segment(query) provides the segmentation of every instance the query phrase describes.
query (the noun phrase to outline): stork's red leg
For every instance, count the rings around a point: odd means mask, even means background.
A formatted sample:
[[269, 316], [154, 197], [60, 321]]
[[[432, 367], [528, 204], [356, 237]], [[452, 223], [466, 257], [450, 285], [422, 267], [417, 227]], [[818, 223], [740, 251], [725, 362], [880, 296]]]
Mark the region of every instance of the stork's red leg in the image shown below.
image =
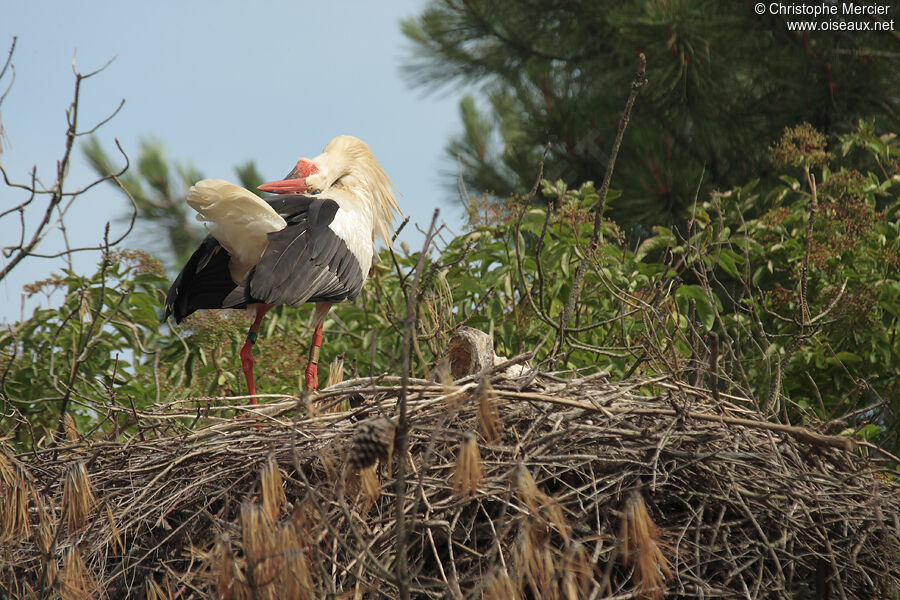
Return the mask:
[[321, 324], [316, 326], [310, 348], [307, 367], [306, 366], [305, 378], [307, 391], [311, 392], [316, 390], [318, 386], [317, 368], [322, 338], [323, 325]]
[[246, 340], [240, 352], [242, 367], [248, 387], [248, 394], [252, 396], [250, 400], [250, 404], [257, 404], [255, 384], [254, 382], [253, 371], [254, 360], [252, 356], [252, 347], [257, 341], [261, 322], [266, 313], [272, 308], [272, 305], [260, 304], [257, 307], [256, 317], [248, 332]]

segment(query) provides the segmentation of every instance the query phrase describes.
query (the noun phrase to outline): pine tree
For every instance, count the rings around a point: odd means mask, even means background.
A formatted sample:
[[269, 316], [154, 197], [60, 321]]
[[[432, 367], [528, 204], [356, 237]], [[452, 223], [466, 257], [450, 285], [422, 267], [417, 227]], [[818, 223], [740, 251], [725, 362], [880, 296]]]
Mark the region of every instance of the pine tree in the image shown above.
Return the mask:
[[[405, 66], [412, 83], [432, 90], [459, 83], [479, 86], [477, 95], [466, 96], [460, 104], [463, 132], [449, 143], [447, 152], [460, 161], [467, 188], [501, 197], [522, 193], [531, 188], [545, 143], [553, 144], [545, 163], [545, 176], [575, 184], [601, 179], [640, 51], [647, 55], [649, 81], [636, 103], [612, 184], [624, 193], [612, 206], [612, 217], [642, 233], [654, 225], [677, 225], [695, 196], [703, 172], [704, 190], [729, 187], [769, 173], [768, 148], [786, 126], [807, 122], [830, 136], [855, 130], [859, 119], [874, 119], [878, 130], [895, 130], [900, 122], [900, 37], [894, 30], [881, 33], [793, 33], [786, 28], [787, 17], [755, 14], [753, 3], [712, 0], [596, 0], [569, 3], [552, 0], [433, 0], [419, 16], [402, 23], [405, 34], [415, 43], [414, 55]], [[853, 16], [859, 20], [874, 20], [882, 17]]]

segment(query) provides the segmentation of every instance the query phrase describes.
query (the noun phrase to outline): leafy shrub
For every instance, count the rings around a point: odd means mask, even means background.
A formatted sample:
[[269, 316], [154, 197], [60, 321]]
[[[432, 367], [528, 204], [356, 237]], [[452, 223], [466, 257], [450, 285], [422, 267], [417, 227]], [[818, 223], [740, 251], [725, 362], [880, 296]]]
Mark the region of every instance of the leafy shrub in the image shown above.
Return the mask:
[[[598, 192], [590, 181], [573, 190], [560, 182], [541, 181], [540, 191], [550, 208], [532, 206], [532, 198], [514, 199], [492, 211], [472, 200], [470, 228], [428, 250], [417, 298], [411, 374], [428, 377], [457, 326], [468, 325], [491, 333], [499, 355], [535, 352], [534, 363], [564, 372], [572, 369], [605, 370], [614, 378], [673, 371], [698, 383], [751, 398], [770, 417], [868, 437], [896, 447], [900, 351], [896, 333], [900, 308], [900, 161], [895, 138], [876, 135], [864, 123], [857, 132], [841, 139], [837, 158], [825, 151], [824, 140], [807, 126], [789, 130], [771, 151], [782, 173], [773, 185], [754, 181], [695, 203], [685, 232], [659, 227], [639, 245], [633, 247], [612, 221], [604, 221], [596, 250], [589, 249]], [[69, 410], [82, 430], [128, 426], [107, 416], [109, 403], [139, 407], [173, 398], [216, 397], [245, 393], [238, 352], [251, 319], [244, 313], [199, 313], [180, 326], [158, 327], [166, 282], [145, 254], [106, 258], [91, 278], [66, 272], [51, 284], [63, 287], [64, 299], [57, 309], [42, 309], [0, 337], [0, 389], [9, 408], [2, 417], [21, 443], [35, 441]], [[347, 376], [399, 375], [405, 309], [419, 252], [383, 250], [359, 299], [334, 307], [326, 324], [321, 365], [342, 354]], [[310, 308], [279, 307], [268, 314], [256, 348], [256, 373], [261, 393], [298, 393], [310, 336]], [[586, 260], [584, 283], [568, 328], [560, 332], [561, 314], [572, 289], [573, 272]], [[612, 192], [607, 201], [628, 201]]]

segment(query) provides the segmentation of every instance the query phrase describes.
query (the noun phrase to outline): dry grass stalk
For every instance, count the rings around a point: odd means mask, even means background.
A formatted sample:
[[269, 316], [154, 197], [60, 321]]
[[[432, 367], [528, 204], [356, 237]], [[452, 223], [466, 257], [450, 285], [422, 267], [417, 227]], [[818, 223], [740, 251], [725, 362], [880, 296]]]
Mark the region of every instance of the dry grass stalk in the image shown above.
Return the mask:
[[483, 476], [480, 455], [474, 434], [467, 431], [459, 450], [456, 467], [453, 476], [453, 492], [458, 496], [470, 496], [475, 494]]
[[548, 525], [552, 525], [562, 537], [565, 542], [569, 542], [571, 535], [571, 528], [564, 515], [562, 508], [556, 500], [539, 490], [536, 483], [531, 474], [523, 464], [518, 467], [517, 482], [517, 495], [528, 509], [531, 517]]
[[[343, 355], [340, 354], [331, 361], [325, 387], [326, 389], [343, 381], [344, 377], [343, 365], [344, 363]], [[334, 406], [340, 406], [338, 403]], [[336, 412], [332, 410], [331, 412]]]
[[359, 470], [360, 484], [364, 496], [369, 503], [374, 503], [380, 497], [381, 487], [374, 465], [369, 466]]
[[518, 600], [518, 596], [512, 581], [505, 569], [496, 569], [490, 577], [484, 588], [482, 600]]
[[64, 418], [64, 428], [66, 440], [72, 442], [78, 442], [81, 437], [77, 429], [74, 419], [70, 413], [66, 412]]
[[557, 590], [553, 583], [557, 570], [557, 566], [548, 542], [545, 529], [541, 524], [527, 517], [523, 522], [514, 551], [514, 560], [518, 594], [522, 597], [549, 598], [555, 598]]
[[148, 577], [145, 581], [145, 594], [146, 600], [172, 600], [173, 598], [172, 592], [170, 588], [170, 583], [168, 574], [165, 579], [166, 587], [164, 588], [152, 577]]
[[81, 600], [88, 598], [98, 597], [100, 592], [99, 588], [93, 576], [87, 568], [79, 552], [74, 546], [70, 546], [66, 552], [63, 566], [56, 581], [58, 593], [63, 600]]
[[270, 454], [266, 462], [261, 469], [260, 482], [263, 509], [270, 520], [274, 522], [279, 518], [282, 509], [287, 503], [287, 499], [283, 487], [283, 482], [281, 473], [274, 455]]
[[28, 514], [28, 486], [16, 467], [4, 454], [0, 451], [0, 541], [9, 542], [17, 542], [28, 537], [30, 533]]
[[114, 552], [117, 548], [119, 553], [124, 553], [125, 549], [123, 540], [111, 507], [107, 501], [105, 505], [108, 526], [108, 530], [110, 534], [110, 538]]
[[479, 427], [485, 439], [492, 444], [496, 444], [501, 438], [503, 431], [503, 425], [500, 419], [496, 395], [491, 385], [487, 379], [483, 379], [480, 383], [477, 389], [476, 394], [478, 402], [478, 417]]
[[310, 600], [315, 597], [315, 592], [305, 550], [302, 544], [303, 538], [291, 522], [279, 527], [276, 539], [276, 551], [281, 563], [277, 580], [276, 589], [279, 598], [289, 598], [299, 600]]
[[246, 579], [251, 591], [262, 592], [273, 582], [277, 573], [277, 566], [273, 551], [275, 532], [273, 522], [259, 505], [244, 502], [241, 507], [242, 544], [247, 565], [245, 575]]
[[664, 575], [667, 580], [672, 580], [672, 573], [667, 560], [662, 553], [657, 543], [660, 535], [659, 529], [651, 519], [640, 493], [634, 492], [626, 502], [621, 534], [622, 560], [624, 565], [628, 566], [634, 563], [633, 579], [636, 598], [650, 600], [660, 600], [665, 594]]
[[69, 532], [79, 531], [87, 525], [88, 519], [95, 505], [95, 498], [89, 475], [83, 462], [79, 461], [71, 466], [66, 473], [63, 491], [62, 505], [66, 518], [66, 525]]

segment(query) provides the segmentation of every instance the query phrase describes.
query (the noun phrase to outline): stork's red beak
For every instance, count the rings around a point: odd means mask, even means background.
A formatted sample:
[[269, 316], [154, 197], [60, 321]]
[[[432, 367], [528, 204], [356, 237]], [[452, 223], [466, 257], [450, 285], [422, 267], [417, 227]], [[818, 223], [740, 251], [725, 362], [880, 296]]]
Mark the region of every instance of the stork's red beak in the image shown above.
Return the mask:
[[317, 166], [311, 161], [304, 159], [300, 159], [297, 164], [283, 180], [279, 180], [268, 182], [257, 187], [262, 191], [281, 194], [290, 194], [303, 193], [309, 188], [305, 178], [319, 171]]

